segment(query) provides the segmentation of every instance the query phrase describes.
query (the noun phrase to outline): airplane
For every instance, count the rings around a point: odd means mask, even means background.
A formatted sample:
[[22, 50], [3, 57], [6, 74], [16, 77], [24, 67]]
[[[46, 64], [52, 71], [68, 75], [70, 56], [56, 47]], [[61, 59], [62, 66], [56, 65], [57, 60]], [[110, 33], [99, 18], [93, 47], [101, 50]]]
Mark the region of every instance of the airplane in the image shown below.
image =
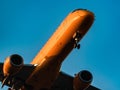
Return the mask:
[[5, 59], [4, 63], [0, 63], [0, 80], [2, 84], [1, 88], [3, 88], [5, 85], [8, 86], [8, 90], [101, 90], [91, 85], [93, 78], [92, 73], [87, 70], [83, 70], [76, 74], [75, 73], [75, 77], [73, 77], [61, 71], [60, 70], [62, 63], [68, 55], [73, 49], [80, 49], [80, 45], [79, 42], [87, 32], [93, 23], [94, 19], [94, 15], [92, 12], [85, 9], [75, 9], [75, 10], [68, 14], [68, 15], [63, 21], [51, 37], [43, 47], [38, 53], [30, 64], [24, 64], [24, 60], [23, 59], [20, 55], [16, 54], [14, 54], [10, 56]]

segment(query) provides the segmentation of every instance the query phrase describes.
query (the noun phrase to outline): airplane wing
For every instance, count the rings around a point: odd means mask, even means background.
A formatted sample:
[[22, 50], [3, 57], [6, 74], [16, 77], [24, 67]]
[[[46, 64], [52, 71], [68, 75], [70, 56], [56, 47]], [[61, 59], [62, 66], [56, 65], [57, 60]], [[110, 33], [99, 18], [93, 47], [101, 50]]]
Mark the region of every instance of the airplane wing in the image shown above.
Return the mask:
[[20, 82], [21, 85], [24, 85], [25, 82], [29, 76], [35, 68], [37, 66], [30, 64], [24, 64], [24, 65], [18, 73], [14, 75], [9, 77], [10, 78], [5, 79], [4, 75], [3, 74], [3, 63], [0, 63], [0, 80], [2, 83], [2, 88], [5, 84], [6, 85], [10, 87], [13, 87], [14, 83], [15, 85], [14, 81], [15, 79], [15, 82]]
[[[61, 71], [57, 79], [54, 83], [51, 89], [52, 90], [73, 90], [73, 80], [74, 78], [73, 77], [62, 72]], [[91, 85], [85, 90], [101, 90]]]
[[0, 63], [0, 81], [2, 81], [3, 77], [3, 63]]
[[[51, 88], [51, 90], [73, 90], [73, 81], [74, 77], [71, 76], [64, 73], [65, 72], [60, 72], [59, 76], [58, 77]], [[10, 77], [9, 80], [6, 80], [8, 81], [3, 84], [6, 85], [10, 87], [14, 86], [13, 85], [12, 80], [13, 82], [13, 79], [17, 80], [17, 82], [22, 82], [24, 84], [27, 79], [32, 72], [35, 68], [37, 66], [29, 64], [25, 64], [21, 70], [13, 77]], [[2, 83], [4, 79], [3, 70], [3, 63], [0, 63], [0, 80]], [[91, 85], [85, 90], [101, 90]], [[10, 82], [12, 83], [9, 83]]]

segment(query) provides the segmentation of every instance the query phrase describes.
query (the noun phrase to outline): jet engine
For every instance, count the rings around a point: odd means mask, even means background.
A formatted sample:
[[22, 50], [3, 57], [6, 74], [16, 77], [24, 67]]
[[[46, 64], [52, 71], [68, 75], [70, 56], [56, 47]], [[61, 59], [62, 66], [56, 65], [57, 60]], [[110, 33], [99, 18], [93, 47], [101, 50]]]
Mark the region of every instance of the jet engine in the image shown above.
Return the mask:
[[3, 66], [3, 70], [4, 76], [7, 76], [16, 74], [23, 66], [23, 58], [20, 56], [16, 54], [12, 55], [10, 57], [6, 58], [6, 59]]
[[73, 86], [74, 90], [84, 90], [89, 87], [90, 83], [91, 83], [93, 78], [92, 74], [88, 71], [86, 70], [84, 70], [75, 75], [75, 77], [73, 81]]

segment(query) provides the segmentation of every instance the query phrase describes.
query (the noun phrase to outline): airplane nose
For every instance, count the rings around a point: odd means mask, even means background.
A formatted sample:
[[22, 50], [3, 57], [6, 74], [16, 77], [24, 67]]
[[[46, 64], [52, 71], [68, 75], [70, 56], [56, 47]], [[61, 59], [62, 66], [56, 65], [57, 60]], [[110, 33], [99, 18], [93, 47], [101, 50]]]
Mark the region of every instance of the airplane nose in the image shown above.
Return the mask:
[[79, 8], [72, 11], [73, 12], [74, 12], [82, 10], [88, 10], [86, 9]]
[[94, 20], [94, 14], [92, 12], [84, 10], [83, 10], [79, 12], [79, 16], [84, 16], [90, 19]]
[[77, 20], [79, 20], [79, 26], [78, 30], [79, 28], [79, 34], [80, 32], [81, 36], [85, 36], [84, 35], [89, 29], [93, 23], [94, 19], [94, 13], [91, 12], [91, 11], [84, 9], [77, 9], [72, 12], [73, 16], [76, 16]]
[[93, 13], [90, 11], [86, 9], [76, 9], [71, 13], [75, 13], [79, 15], [80, 16], [89, 16], [94, 19], [94, 13]]

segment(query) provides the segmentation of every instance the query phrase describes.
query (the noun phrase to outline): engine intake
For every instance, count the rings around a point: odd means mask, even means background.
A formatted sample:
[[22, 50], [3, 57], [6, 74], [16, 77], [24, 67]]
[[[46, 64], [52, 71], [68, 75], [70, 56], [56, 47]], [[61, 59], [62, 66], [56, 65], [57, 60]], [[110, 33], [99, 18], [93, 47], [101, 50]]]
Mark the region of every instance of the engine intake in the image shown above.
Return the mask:
[[84, 71], [79, 72], [75, 77], [73, 81], [73, 86], [74, 90], [84, 90], [89, 87], [90, 83], [91, 83], [93, 78], [92, 74], [88, 71], [86, 70], [82, 70]]
[[24, 64], [23, 63], [23, 58], [19, 55], [15, 54], [13, 55], [9, 56], [11, 57], [6, 58], [6, 59], [3, 66], [3, 70], [4, 76], [14, 75], [15, 74], [22, 68]]

